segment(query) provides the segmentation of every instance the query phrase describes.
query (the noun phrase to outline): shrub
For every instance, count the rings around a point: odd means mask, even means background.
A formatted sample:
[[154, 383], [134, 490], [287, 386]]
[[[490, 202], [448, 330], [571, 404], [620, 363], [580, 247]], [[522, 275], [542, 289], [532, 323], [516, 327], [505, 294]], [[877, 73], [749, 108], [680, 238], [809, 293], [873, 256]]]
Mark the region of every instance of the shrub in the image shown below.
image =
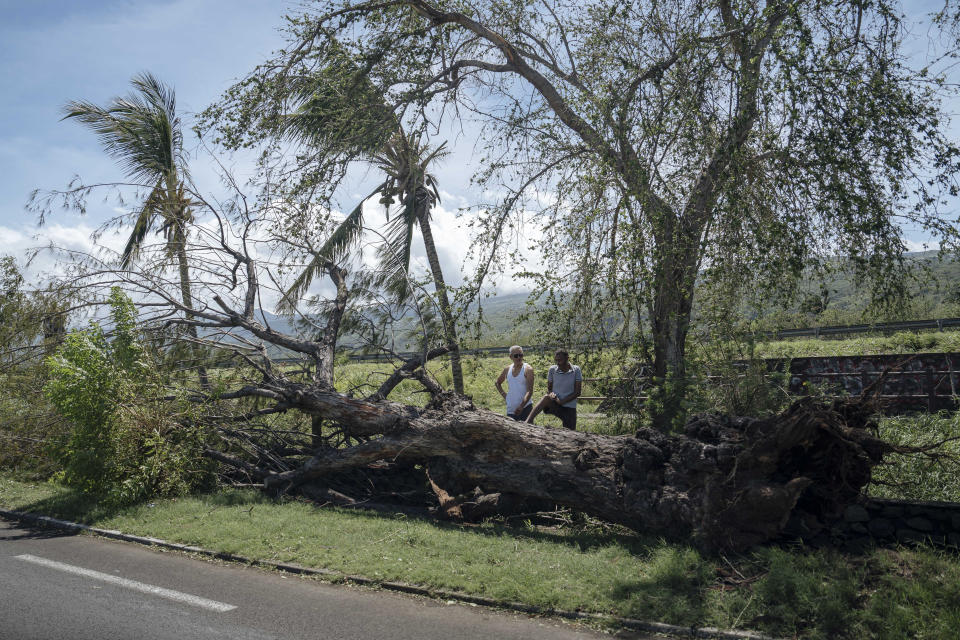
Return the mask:
[[83, 491], [102, 496], [111, 504], [123, 504], [150, 497], [181, 494], [210, 481], [210, 466], [201, 458], [203, 434], [189, 425], [189, 413], [174, 402], [158, 402], [162, 381], [149, 355], [142, 347], [136, 324], [137, 317], [134, 305], [118, 288], [110, 296], [111, 314], [114, 327], [112, 340], [108, 340], [101, 327], [93, 322], [87, 329], [71, 332], [56, 353], [48, 359], [48, 380], [43, 390], [56, 409], [72, 426], [68, 438], [52, 446], [52, 453], [62, 467], [56, 479]]
[[889, 339], [890, 343], [894, 349], [909, 352], [918, 352], [931, 350], [938, 346], [940, 336], [935, 333], [896, 332]]
[[729, 327], [721, 325], [711, 327], [713, 333], [705, 335], [691, 350], [693, 355], [689, 367], [692, 377], [701, 383], [692, 385], [689, 400], [694, 412], [707, 411], [718, 411], [725, 414], [759, 416], [772, 415], [784, 409], [791, 400], [788, 392], [789, 373], [773, 370], [758, 352], [758, 345], [750, 327]]
[[68, 427], [44, 395], [42, 389], [46, 375], [46, 370], [42, 362], [31, 363], [19, 365], [0, 374], [0, 468], [24, 479], [39, 480], [49, 478], [57, 469], [58, 465], [48, 454], [46, 443], [63, 438]]

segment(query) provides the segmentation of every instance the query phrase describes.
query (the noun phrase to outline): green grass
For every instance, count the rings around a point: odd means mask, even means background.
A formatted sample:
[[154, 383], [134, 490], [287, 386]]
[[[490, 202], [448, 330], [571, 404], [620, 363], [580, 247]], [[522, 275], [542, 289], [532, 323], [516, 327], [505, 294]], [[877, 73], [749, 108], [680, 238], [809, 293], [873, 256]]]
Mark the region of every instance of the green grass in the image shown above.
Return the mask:
[[756, 344], [756, 356], [762, 358], [788, 358], [855, 355], [904, 354], [926, 352], [960, 352], [960, 331], [949, 331], [909, 332], [905, 331], [887, 335], [866, 335], [853, 338], [808, 338], [761, 342]]
[[95, 501], [51, 484], [21, 482], [0, 476], [0, 505], [266, 560], [294, 562], [382, 580], [396, 580], [530, 604], [605, 613], [672, 623], [759, 630], [780, 636], [810, 638], [953, 638], [960, 623], [960, 561], [954, 554], [928, 549], [878, 549], [856, 556], [827, 551], [762, 548], [741, 556], [708, 557], [687, 546], [594, 526], [548, 530], [528, 526], [508, 527], [498, 524], [459, 526], [409, 517], [318, 507], [299, 501], [273, 501], [254, 491], [226, 491], [209, 495], [157, 501], [116, 510], [105, 510]]
[[879, 423], [879, 436], [892, 444], [921, 447], [944, 442], [934, 453], [932, 458], [923, 454], [901, 455], [887, 455], [887, 463], [875, 469], [872, 477], [878, 482], [868, 488], [872, 496], [916, 500], [934, 500], [960, 502], [960, 439], [947, 441], [952, 438], [960, 438], [960, 419], [957, 414], [944, 413], [931, 415], [924, 414], [883, 418]]

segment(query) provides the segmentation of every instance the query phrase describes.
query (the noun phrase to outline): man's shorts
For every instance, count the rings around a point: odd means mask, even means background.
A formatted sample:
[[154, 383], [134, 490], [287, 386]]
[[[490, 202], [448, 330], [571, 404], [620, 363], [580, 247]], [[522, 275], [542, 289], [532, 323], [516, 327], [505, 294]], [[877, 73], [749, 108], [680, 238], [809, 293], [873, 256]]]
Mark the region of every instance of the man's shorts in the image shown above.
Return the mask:
[[575, 407], [554, 406], [548, 405], [543, 408], [543, 412], [557, 417], [561, 420], [563, 427], [572, 430], [576, 430], [577, 418], [577, 411]]
[[507, 417], [519, 421], [525, 421], [529, 415], [533, 408], [533, 404], [529, 403], [524, 407], [516, 414], [512, 413], [507, 413]]

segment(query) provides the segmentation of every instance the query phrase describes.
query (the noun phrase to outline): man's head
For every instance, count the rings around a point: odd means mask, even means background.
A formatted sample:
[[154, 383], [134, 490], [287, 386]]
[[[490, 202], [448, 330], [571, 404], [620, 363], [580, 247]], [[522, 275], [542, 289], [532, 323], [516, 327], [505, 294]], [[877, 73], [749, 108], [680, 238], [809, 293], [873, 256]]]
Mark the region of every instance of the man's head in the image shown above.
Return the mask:
[[569, 360], [569, 356], [568, 352], [564, 349], [557, 349], [555, 352], [555, 363], [562, 368], [565, 368], [566, 364]]
[[522, 347], [518, 345], [515, 345], [510, 347], [509, 351], [511, 360], [516, 363], [517, 362], [521, 362], [523, 359], [523, 351]]

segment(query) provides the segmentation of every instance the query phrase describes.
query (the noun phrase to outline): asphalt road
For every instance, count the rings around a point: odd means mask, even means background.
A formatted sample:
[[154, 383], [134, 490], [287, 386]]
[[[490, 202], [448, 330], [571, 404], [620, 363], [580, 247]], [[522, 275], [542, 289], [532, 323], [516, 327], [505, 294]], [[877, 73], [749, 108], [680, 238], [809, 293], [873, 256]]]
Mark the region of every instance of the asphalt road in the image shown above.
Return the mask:
[[[246, 567], [195, 559], [185, 555], [92, 537], [24, 527], [0, 520], [0, 640], [81, 640], [304, 639], [371, 640], [381, 638], [421, 640], [510, 639], [580, 640], [607, 636], [554, 621], [392, 593], [324, 583], [314, 580]], [[648, 636], [626, 632], [616, 637], [641, 639]]]

